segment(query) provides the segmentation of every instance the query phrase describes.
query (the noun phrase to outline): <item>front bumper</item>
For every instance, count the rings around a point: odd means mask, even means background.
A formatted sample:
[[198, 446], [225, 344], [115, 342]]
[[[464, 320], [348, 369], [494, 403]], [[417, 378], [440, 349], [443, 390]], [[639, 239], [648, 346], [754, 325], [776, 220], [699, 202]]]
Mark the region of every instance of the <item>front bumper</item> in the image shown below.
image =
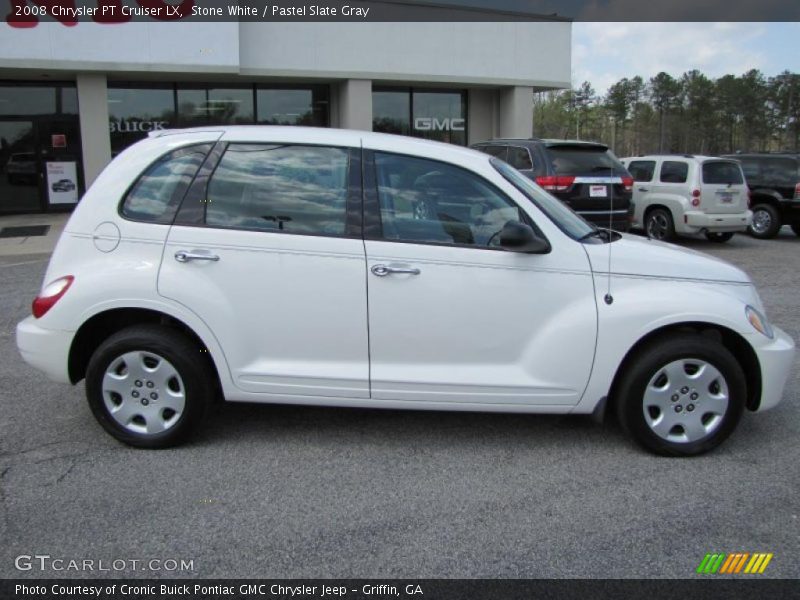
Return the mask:
[[773, 326], [774, 334], [774, 339], [770, 340], [765, 344], [754, 347], [761, 368], [762, 384], [761, 398], [758, 411], [770, 409], [779, 403], [782, 397], [785, 385], [793, 367], [795, 354], [795, 344], [791, 337], [779, 328]]
[[709, 214], [702, 212], [690, 211], [684, 212], [684, 219], [683, 228], [686, 232], [697, 233], [706, 230], [710, 232], [738, 232], [745, 231], [752, 221], [752, 212], [749, 210], [743, 213], [725, 214]]
[[55, 381], [66, 383], [70, 382], [68, 371], [68, 360], [70, 347], [74, 336], [74, 332], [46, 329], [41, 327], [33, 316], [29, 316], [17, 325], [16, 334], [17, 346], [22, 357], [27, 364], [45, 373], [47, 377]]

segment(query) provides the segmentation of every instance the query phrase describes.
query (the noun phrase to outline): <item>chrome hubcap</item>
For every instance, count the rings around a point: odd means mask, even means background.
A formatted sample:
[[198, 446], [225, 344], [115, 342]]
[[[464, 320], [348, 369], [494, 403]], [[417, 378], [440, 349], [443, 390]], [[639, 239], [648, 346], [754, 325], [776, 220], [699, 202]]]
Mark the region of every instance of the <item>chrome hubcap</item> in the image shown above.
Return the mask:
[[668, 228], [667, 218], [662, 213], [655, 213], [649, 218], [647, 232], [649, 237], [659, 240], [663, 239], [666, 235]]
[[753, 215], [752, 225], [751, 226], [754, 231], [758, 233], [763, 233], [768, 230], [771, 225], [771, 216], [768, 211], [761, 210], [757, 210]]
[[650, 380], [644, 393], [643, 410], [645, 421], [652, 431], [662, 439], [675, 443], [688, 443], [700, 440], [713, 433], [721, 424], [729, 404], [729, 396], [727, 382], [717, 368], [704, 360], [687, 358], [671, 362], [657, 371]]
[[167, 430], [176, 424], [184, 411], [185, 403], [185, 388], [179, 373], [171, 363], [155, 353], [143, 351], [133, 351], [124, 354], [112, 361], [105, 373], [102, 384], [103, 400], [106, 408], [113, 419], [127, 430], [140, 434], [157, 434]]

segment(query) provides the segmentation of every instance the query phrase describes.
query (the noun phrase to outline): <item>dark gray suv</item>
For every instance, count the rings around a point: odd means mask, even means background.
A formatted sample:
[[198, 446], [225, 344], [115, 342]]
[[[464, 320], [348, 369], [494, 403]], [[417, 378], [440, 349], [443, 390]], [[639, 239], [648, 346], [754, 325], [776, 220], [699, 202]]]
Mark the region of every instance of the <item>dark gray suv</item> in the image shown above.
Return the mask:
[[619, 231], [628, 231], [633, 213], [632, 200], [633, 180], [626, 168], [606, 145], [592, 142], [530, 138], [532, 139], [495, 139], [473, 145], [472, 148], [500, 158], [534, 181], [541, 187], [556, 197], [588, 221], [600, 227], [607, 227]]

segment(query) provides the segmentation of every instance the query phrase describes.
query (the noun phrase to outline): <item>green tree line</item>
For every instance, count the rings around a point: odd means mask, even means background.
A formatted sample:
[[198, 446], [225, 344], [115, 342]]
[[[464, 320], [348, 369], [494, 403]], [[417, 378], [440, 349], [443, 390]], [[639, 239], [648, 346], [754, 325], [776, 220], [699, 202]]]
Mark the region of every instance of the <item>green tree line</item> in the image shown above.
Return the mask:
[[575, 89], [534, 93], [534, 134], [538, 137], [600, 141], [609, 145], [619, 157], [659, 152], [705, 154], [713, 155], [741, 151], [800, 151], [800, 75], [786, 71], [770, 78], [754, 68], [740, 76], [728, 75], [713, 79], [696, 70], [688, 71], [677, 78], [663, 71], [647, 80], [639, 76], [619, 80], [610, 87], [604, 96], [598, 95], [588, 80]]

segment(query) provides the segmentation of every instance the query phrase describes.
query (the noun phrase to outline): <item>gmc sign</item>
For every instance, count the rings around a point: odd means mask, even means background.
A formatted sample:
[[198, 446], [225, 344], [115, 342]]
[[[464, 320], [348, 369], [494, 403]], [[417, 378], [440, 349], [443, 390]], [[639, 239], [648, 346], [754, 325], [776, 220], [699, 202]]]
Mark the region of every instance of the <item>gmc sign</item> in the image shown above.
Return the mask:
[[461, 118], [445, 118], [441, 119], [428, 117], [419, 117], [414, 120], [414, 129], [421, 131], [465, 131], [465, 119]]

